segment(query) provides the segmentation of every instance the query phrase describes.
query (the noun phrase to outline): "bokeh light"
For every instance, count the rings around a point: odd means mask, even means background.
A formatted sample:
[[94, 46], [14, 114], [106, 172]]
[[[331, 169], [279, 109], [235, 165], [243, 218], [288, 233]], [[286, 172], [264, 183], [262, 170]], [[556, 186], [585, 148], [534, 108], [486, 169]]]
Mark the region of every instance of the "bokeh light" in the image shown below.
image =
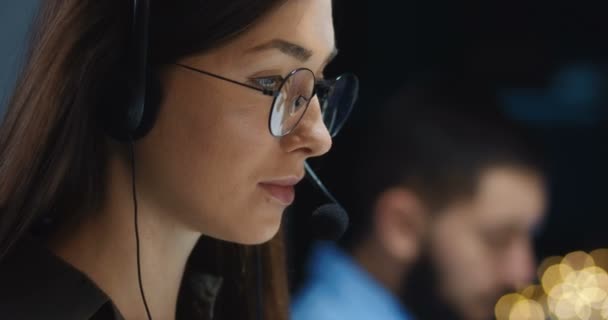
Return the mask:
[[539, 264], [539, 265], [537, 269], [537, 275], [538, 279], [542, 279], [542, 277], [546, 270], [551, 266], [558, 264], [563, 260], [563, 256], [551, 256], [546, 258]]
[[515, 303], [515, 304], [510, 311], [509, 320], [545, 320], [545, 314], [541, 304], [533, 300], [527, 299], [523, 299]]
[[582, 251], [576, 251], [566, 255], [562, 260], [562, 264], [566, 264], [575, 270], [581, 270], [590, 267], [595, 266], [594, 259], [588, 254]]
[[495, 314], [496, 320], [509, 320], [511, 311], [518, 302], [526, 299], [524, 296], [516, 293], [511, 293], [513, 294], [508, 294], [500, 298], [495, 307]]
[[608, 271], [608, 249], [598, 249], [591, 252], [590, 255], [594, 260], [595, 261], [595, 265], [607, 271]]
[[588, 253], [581, 251], [571, 252], [563, 257], [557, 256], [548, 257], [540, 263], [537, 272], [540, 284], [526, 287], [518, 292], [505, 295], [496, 303], [495, 312], [497, 320], [511, 320], [515, 319], [530, 320], [542, 319], [563, 320], [608, 320], [608, 249], [598, 249]]

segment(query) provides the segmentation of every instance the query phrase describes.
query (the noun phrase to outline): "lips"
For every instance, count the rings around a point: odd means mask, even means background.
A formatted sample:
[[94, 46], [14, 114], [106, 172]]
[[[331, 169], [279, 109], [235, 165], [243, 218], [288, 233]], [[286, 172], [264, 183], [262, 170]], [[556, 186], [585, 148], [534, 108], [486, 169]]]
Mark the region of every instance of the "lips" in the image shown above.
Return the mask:
[[260, 186], [264, 189], [274, 198], [284, 205], [289, 205], [294, 202], [295, 196], [295, 191], [293, 186], [283, 186], [272, 184], [261, 183]]
[[271, 197], [286, 206], [292, 204], [295, 199], [295, 191], [294, 186], [302, 179], [294, 176], [294, 177], [283, 178], [281, 179], [276, 179], [259, 183], [260, 187], [269, 193]]

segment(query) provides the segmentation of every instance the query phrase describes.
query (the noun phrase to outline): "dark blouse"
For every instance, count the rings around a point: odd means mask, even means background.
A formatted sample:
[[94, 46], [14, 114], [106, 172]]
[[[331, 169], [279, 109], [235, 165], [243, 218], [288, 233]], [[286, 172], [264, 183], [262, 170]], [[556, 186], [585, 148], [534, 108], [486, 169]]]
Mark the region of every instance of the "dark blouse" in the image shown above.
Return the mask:
[[[34, 239], [30, 237], [20, 241], [0, 263], [0, 319], [23, 320], [41, 319], [50, 320], [123, 320], [123, 317], [106, 294], [96, 286], [94, 282], [81, 272], [64, 261]], [[221, 278], [203, 274], [187, 275], [190, 297], [195, 297], [195, 301], [184, 304], [192, 309], [183, 314], [197, 314], [197, 319], [206, 320], [213, 320], [213, 306], [221, 286]]]

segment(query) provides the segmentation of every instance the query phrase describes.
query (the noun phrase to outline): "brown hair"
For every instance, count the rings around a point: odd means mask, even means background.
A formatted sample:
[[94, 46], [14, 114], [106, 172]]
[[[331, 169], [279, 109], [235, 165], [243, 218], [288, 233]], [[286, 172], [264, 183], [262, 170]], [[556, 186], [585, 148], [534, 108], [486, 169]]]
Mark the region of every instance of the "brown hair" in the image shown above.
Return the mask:
[[[127, 81], [122, 78], [131, 19], [131, 2], [120, 0], [88, 1], [73, 0], [45, 1], [37, 19], [26, 62], [0, 129], [0, 258], [26, 233], [40, 224], [51, 233], [63, 221], [74, 218], [78, 212], [89, 212], [97, 207], [103, 198], [108, 152], [99, 113], [113, 97], [113, 91], [116, 81]], [[287, 0], [255, 0], [208, 1], [187, 0], [167, 1], [151, 0], [149, 60], [152, 69], [174, 61], [184, 56], [218, 47], [246, 30], [266, 13]], [[230, 266], [218, 271], [227, 280], [221, 295], [231, 302], [247, 301], [247, 308], [230, 308], [229, 312], [218, 310], [218, 314], [233, 319], [249, 319], [254, 317], [255, 295], [253, 248], [203, 238], [206, 244], [217, 249], [202, 253], [210, 263], [199, 267], [213, 269], [219, 265]], [[264, 313], [266, 319], [287, 319], [287, 295], [282, 240], [279, 236], [260, 247], [262, 259], [265, 299]], [[244, 277], [247, 281], [231, 281]]]

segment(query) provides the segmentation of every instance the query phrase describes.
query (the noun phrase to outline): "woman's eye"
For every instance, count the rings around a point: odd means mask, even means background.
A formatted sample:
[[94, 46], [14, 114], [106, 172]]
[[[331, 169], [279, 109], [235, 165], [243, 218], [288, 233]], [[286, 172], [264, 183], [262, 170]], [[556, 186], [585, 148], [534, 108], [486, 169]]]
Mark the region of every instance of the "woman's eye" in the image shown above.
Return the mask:
[[283, 81], [283, 77], [279, 76], [272, 76], [270, 77], [263, 77], [255, 78], [251, 79], [253, 83], [263, 89], [276, 91], [277, 90], [278, 90], [281, 85]]

